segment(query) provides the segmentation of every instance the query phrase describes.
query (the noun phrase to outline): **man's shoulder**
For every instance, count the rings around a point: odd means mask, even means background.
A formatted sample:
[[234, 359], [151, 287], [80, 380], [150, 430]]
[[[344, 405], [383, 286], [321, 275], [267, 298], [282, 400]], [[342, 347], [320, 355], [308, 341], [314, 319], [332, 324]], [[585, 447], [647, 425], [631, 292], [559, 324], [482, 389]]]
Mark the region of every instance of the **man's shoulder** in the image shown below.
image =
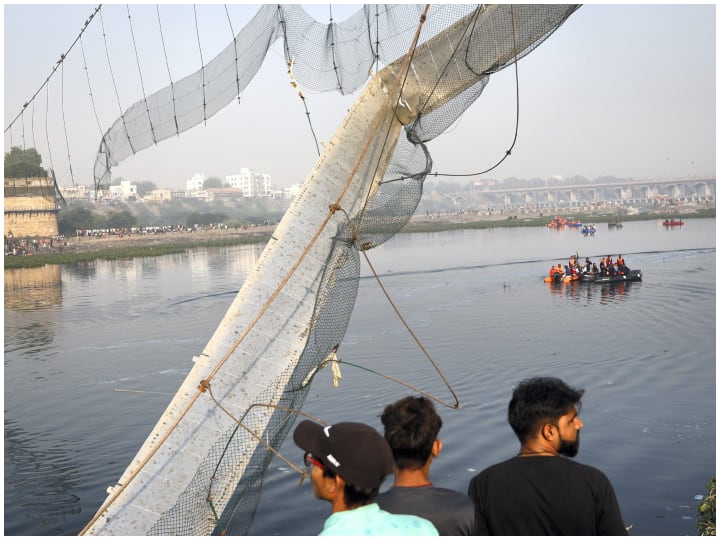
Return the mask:
[[394, 487], [377, 497], [376, 501], [383, 509], [395, 514], [408, 514], [421, 516], [433, 523], [441, 535], [466, 535], [471, 534], [475, 514], [474, 503], [466, 494], [450, 489], [431, 486], [413, 488], [403, 487]]
[[485, 478], [489, 478], [507, 475], [510, 471], [522, 474], [524, 467], [562, 471], [563, 473], [574, 474], [601, 480], [607, 480], [607, 476], [599, 469], [591, 465], [585, 464], [563, 456], [554, 456], [552, 457], [513, 457], [501, 462], [496, 463], [485, 468], [472, 479], [471, 482]]
[[321, 535], [353, 535], [357, 536], [380, 535], [395, 535], [418, 536], [437, 535], [437, 529], [430, 521], [414, 515], [408, 515], [392, 514], [379, 508], [375, 503], [352, 510], [334, 513], [326, 521]]
[[456, 500], [461, 501], [469, 498], [461, 492], [447, 488], [440, 487], [429, 485], [431, 486], [403, 487], [399, 487], [393, 486], [387, 491], [376, 496], [376, 502], [380, 503], [384, 501], [421, 499], [425, 500], [430, 499]]

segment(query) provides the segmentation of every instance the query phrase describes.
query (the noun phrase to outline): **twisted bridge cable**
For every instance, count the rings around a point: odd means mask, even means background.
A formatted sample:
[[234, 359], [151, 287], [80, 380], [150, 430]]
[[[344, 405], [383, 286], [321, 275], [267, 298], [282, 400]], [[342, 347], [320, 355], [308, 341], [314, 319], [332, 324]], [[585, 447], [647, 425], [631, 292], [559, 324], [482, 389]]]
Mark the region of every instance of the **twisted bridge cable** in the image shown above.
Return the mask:
[[146, 95], [137, 47], [130, 12], [129, 5], [126, 5], [127, 9], [129, 26], [135, 54], [143, 97], [151, 132], [153, 143], [157, 145], [157, 139], [155, 134], [155, 130], [153, 126]]
[[237, 90], [238, 104], [240, 101], [240, 96], [241, 92], [240, 88], [239, 67], [239, 59], [237, 51], [237, 37], [234, 31], [229, 12], [225, 4], [224, 7], [233, 39], [235, 60], [236, 86]]
[[327, 32], [327, 36], [330, 41], [330, 46], [332, 57], [332, 66], [335, 76], [337, 82], [337, 86], [338, 90], [342, 91], [342, 84], [339, 76], [337, 63], [336, 62], [335, 37], [335, 26], [333, 22], [332, 11], [332, 5], [329, 5], [329, 23]]
[[179, 128], [177, 120], [176, 107], [176, 99], [174, 87], [174, 84], [171, 73], [163, 34], [161, 20], [160, 18], [159, 5], [156, 5], [156, 8], [158, 23], [163, 50], [166, 65], [169, 79], [172, 97], [173, 115], [174, 122], [176, 130], [176, 135], [179, 136]]
[[[455, 392], [447, 379], [439, 368], [437, 364], [420, 340], [411, 328], [395, 303], [390, 296], [378, 274], [371, 262], [366, 249], [361, 250], [376, 280], [388, 302], [408, 332], [435, 370], [450, 392], [455, 402], [454, 406], [441, 399], [401, 380], [363, 366], [343, 361], [342, 363], [364, 370], [399, 384], [419, 393], [449, 408], [456, 409], [462, 408]], [[345, 216], [348, 223], [352, 226], [350, 218], [345, 209], [340, 209]], [[357, 230], [354, 230], [354, 242], [358, 242]], [[335, 365], [341, 361], [334, 359]]]
[[99, 131], [102, 137], [102, 130], [99, 119], [92, 89], [89, 72], [88, 68], [84, 48], [83, 41], [84, 40], [80, 39], [81, 50], [83, 59], [83, 68], [86, 74], [87, 81], [88, 85], [88, 89], [94, 114]]
[[26, 149], [25, 138], [25, 134], [24, 115], [24, 111], [25, 110], [21, 111], [21, 124], [22, 130], [21, 134], [22, 138], [22, 147], [24, 151]]
[[67, 125], [65, 117], [64, 102], [64, 62], [61, 68], [61, 109], [65, 138], [67, 153], [68, 163], [71, 180], [73, 185], [75, 185], [70, 154], [69, 142], [67, 129]]
[[197, 16], [196, 5], [194, 4], [193, 6], [196, 32], [196, 35], [200, 57], [201, 67], [202, 82], [203, 98], [203, 121], [205, 125], [207, 121], [206, 100], [205, 85], [205, 66], [203, 58], [199, 32]]
[[[3, 132], [8, 132], [16, 121], [21, 117], [24, 110], [28, 107], [31, 102], [33, 102], [43, 88], [47, 86], [52, 76], [54, 75], [58, 68], [71, 51], [94, 17], [100, 10], [102, 5], [98, 5], [93, 12], [85, 22], [78, 36], [73, 42], [64, 54], [61, 54], [60, 58], [53, 67], [50, 74], [29, 100], [24, 103], [20, 111], [8, 125]], [[10, 136], [12, 137], [12, 132], [10, 132]]]
[[485, 170], [473, 173], [440, 173], [436, 172], [430, 174], [433, 176], [458, 177], [467, 177], [483, 175], [495, 169], [510, 156], [518, 138], [519, 126], [520, 103], [519, 88], [518, 61], [518, 55], [516, 34], [515, 17], [514, 7], [510, 4], [511, 23], [513, 42], [513, 47], [515, 59], [513, 62], [514, 66], [515, 76], [516, 104], [516, 112], [514, 136], [511, 144], [502, 157], [492, 166]]
[[[166, 428], [165, 433], [156, 440], [154, 446], [136, 467], [125, 483], [116, 487], [108, 498], [85, 527], [80, 534], [85, 533], [133, 481], [164, 444], [170, 435], [193, 407], [201, 395], [205, 394], [215, 376], [264, 315], [288, 283], [319, 238], [338, 209], [370, 146], [370, 141], [375, 138], [382, 122], [382, 115], [379, 115], [369, 135], [368, 140], [361, 150], [354, 166], [348, 175], [344, 185], [334, 204], [330, 205], [328, 213], [298, 258], [245, 329], [223, 355], [207, 377], [200, 385], [174, 421]], [[390, 107], [390, 98], [397, 90], [400, 81], [396, 81], [387, 98], [386, 107]], [[420, 29], [418, 27], [411, 49], [415, 48], [419, 37]], [[407, 68], [409, 53], [404, 62], [403, 67]]]
[[35, 100], [33, 100], [32, 103], [31, 124], [31, 131], [33, 144], [33, 148], [37, 148], [35, 136], [34, 124], [35, 110]]
[[112, 64], [110, 58], [107, 39], [102, 12], [100, 12], [100, 18], [102, 30], [102, 33], [109, 70], [113, 84], [114, 89], [120, 116], [123, 124], [124, 130], [123, 130], [126, 136], [130, 150], [134, 154], [136, 153], [129, 135], [122, 108], [115, 78], [112, 68]]
[[[408, 76], [411, 64], [423, 26], [426, 20], [430, 5], [426, 4], [420, 19], [419, 24], [408, 52], [405, 57], [399, 71], [402, 75], [402, 82], [400, 85], [400, 78], [396, 79], [393, 88], [388, 94], [388, 100], [393, 99], [396, 101], [391, 105], [396, 112], [402, 97], [402, 91]], [[355, 236], [362, 224], [366, 211], [369, 206], [373, 187], [371, 183], [368, 188], [363, 204], [360, 211], [355, 230]], [[391, 127], [388, 126], [383, 143], [381, 155], [383, 155], [389, 139]], [[379, 159], [372, 177], [376, 177], [380, 166], [380, 161]], [[397, 98], [392, 97], [397, 93]], [[369, 145], [369, 141], [367, 142], [366, 149]]]
[[451, 385], [439, 368], [437, 364], [409, 325], [396, 305], [391, 298], [370, 260], [365, 250], [363, 250], [364, 256], [378, 284], [389, 303], [406, 329], [447, 387], [455, 401], [455, 405], [450, 405], [444, 401], [423, 392], [424, 395], [444, 405], [454, 409], [461, 408], [459, 400]]
[[50, 164], [50, 168], [52, 172], [53, 177], [55, 178], [55, 174], [52, 156], [49, 134], [48, 126], [49, 106], [49, 84], [45, 86], [46, 92], [46, 99], [45, 130], [46, 138], [48, 153]]
[[317, 138], [304, 95], [295, 79], [293, 72], [294, 59], [290, 52], [289, 45], [289, 40], [287, 34], [287, 25], [283, 15], [282, 6], [278, 5], [279, 19], [280, 25], [282, 29], [283, 41], [286, 60], [288, 67], [287, 73], [290, 79], [291, 86], [295, 89], [303, 104], [308, 122], [315, 145], [318, 156], [320, 156], [321, 152]]

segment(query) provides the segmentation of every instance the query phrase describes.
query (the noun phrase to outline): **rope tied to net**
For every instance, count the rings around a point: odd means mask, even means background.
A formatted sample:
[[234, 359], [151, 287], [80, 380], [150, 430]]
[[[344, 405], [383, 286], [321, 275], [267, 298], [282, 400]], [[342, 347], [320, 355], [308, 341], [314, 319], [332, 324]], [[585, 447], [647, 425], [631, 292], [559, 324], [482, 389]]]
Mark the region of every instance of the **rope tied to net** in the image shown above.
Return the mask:
[[[98, 510], [81, 532], [83, 534], [90, 529], [132, 482], [163, 445], [195, 404], [201, 395], [209, 393], [212, 398], [212, 393], [205, 391], [210, 389], [211, 381], [251, 331], [273, 303], [287, 284], [327, 226], [350, 187], [352, 181], [370, 147], [370, 143], [376, 136], [382, 122], [382, 113], [376, 120], [366, 142], [359, 155], [353, 168], [349, 174], [334, 204], [330, 205], [329, 212], [293, 265], [245, 329], [228, 349], [201, 384], [196, 393], [191, 397], [172, 423], [156, 441], [154, 446], [135, 468], [124, 483], [117, 485], [103, 505]], [[410, 51], [403, 61], [402, 70], [407, 71], [411, 54], [416, 49], [422, 26], [422, 18], [410, 47]], [[397, 91], [400, 81], [396, 80], [386, 99], [386, 107], [388, 107], [392, 96]], [[426, 14], [429, 5], [425, 9]]]

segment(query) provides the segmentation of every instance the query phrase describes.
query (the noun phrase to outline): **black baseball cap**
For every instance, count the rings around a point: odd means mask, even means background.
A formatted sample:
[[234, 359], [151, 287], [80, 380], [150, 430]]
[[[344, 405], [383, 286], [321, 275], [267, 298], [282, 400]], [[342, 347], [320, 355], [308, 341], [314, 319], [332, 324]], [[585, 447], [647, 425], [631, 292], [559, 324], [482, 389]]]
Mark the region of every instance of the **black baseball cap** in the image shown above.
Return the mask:
[[293, 439], [297, 446], [321, 460], [329, 469], [342, 478], [349, 484], [361, 488], [379, 488], [384, 478], [393, 472], [394, 463], [391, 449], [382, 435], [372, 427], [363, 423], [343, 422], [328, 426], [323, 426], [309, 420], [303, 420], [296, 428], [293, 434]]

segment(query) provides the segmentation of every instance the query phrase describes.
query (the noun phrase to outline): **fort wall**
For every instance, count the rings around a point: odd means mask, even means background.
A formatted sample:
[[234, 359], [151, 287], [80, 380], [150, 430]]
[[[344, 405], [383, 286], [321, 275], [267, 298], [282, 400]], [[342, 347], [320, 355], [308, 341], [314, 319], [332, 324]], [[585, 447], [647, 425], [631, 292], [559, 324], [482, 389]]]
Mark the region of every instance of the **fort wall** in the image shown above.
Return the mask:
[[6, 178], [4, 182], [4, 235], [12, 234], [15, 238], [38, 237], [50, 237], [58, 234], [57, 214], [59, 207], [56, 200], [54, 180], [50, 178], [27, 178], [23, 179], [11, 178]]

